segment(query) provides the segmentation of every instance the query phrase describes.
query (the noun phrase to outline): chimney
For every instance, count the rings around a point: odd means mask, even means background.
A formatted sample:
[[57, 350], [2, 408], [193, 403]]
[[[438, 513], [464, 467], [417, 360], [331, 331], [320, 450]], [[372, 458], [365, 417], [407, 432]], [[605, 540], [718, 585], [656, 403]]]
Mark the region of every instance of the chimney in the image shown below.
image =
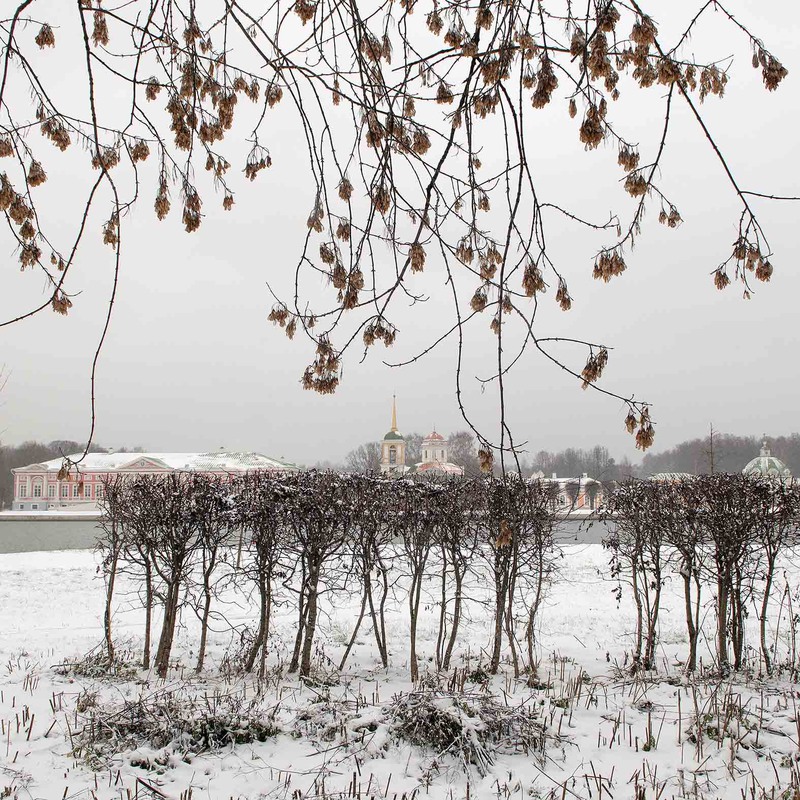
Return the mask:
[[557, 479], [557, 474], [558, 473], [554, 472], [552, 474], [552, 479], [555, 480]]

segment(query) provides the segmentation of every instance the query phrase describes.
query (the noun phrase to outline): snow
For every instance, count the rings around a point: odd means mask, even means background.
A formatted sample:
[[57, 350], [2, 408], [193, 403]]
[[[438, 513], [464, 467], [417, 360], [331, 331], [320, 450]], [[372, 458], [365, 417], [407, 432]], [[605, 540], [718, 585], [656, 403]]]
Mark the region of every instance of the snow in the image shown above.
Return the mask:
[[[242, 452], [220, 452], [205, 453], [139, 453], [123, 452], [105, 453], [73, 454], [67, 457], [70, 461], [79, 462], [81, 472], [115, 470], [126, 468], [134, 468], [140, 462], [154, 462], [156, 468], [176, 470], [220, 472], [237, 472], [251, 469], [274, 470], [295, 469], [292, 465], [265, 456], [258, 453]], [[25, 470], [38, 465], [49, 471], [59, 471], [64, 463], [62, 457], [20, 469]]]
[[[484, 778], [474, 766], [465, 770], [455, 759], [398, 740], [388, 723], [386, 709], [394, 697], [413, 689], [408, 679], [405, 598], [399, 593], [389, 619], [390, 669], [381, 670], [369, 630], [361, 630], [347, 669], [337, 681], [331, 666], [343, 652], [358, 603], [324, 608], [318, 662], [319, 670], [333, 679], [333, 685], [311, 687], [277, 671], [278, 661], [292, 645], [293, 609], [278, 608], [270, 675], [262, 686], [219, 669], [225, 652], [238, 638], [218, 624], [210, 636], [207, 672], [195, 678], [192, 668], [197, 622], [187, 610], [177, 633], [178, 664], [165, 682], [141, 671], [128, 680], [101, 680], [62, 674], [58, 666], [91, 650], [102, 638], [103, 584], [95, 554], [85, 551], [0, 555], [0, 796], [27, 798], [116, 798], [160, 796], [186, 800], [190, 787], [195, 797], [276, 798], [346, 797], [353, 787], [365, 798], [428, 796], [435, 798], [544, 797], [596, 800], [604, 796], [640, 799], [682, 797], [763, 798], [788, 788], [798, 755], [798, 727], [792, 683], [741, 676], [727, 680], [685, 680], [678, 663], [687, 649], [678, 585], [666, 585], [658, 676], [632, 678], [621, 669], [633, 624], [633, 610], [626, 597], [618, 608], [607, 576], [607, 554], [598, 544], [566, 547], [560, 577], [549, 597], [539, 632], [539, 689], [514, 680], [509, 667], [489, 682], [465, 683], [465, 692], [492, 692], [502, 703], [538, 709], [551, 737], [543, 760], [520, 752], [499, 752]], [[272, 716], [282, 732], [261, 742], [223, 746], [219, 751], [194, 754], [139, 745], [91, 768], [84, 757], [71, 756], [71, 740], [78, 736], [85, 714], [76, 708], [114, 706], [140, 697], [167, 697], [199, 705], [214, 694], [253, 701]], [[120, 579], [114, 633], [120, 650], [141, 648], [142, 620], [130, 581]], [[474, 670], [490, 638], [488, 613], [475, 603], [456, 669]], [[228, 623], [237, 627], [254, 618], [254, 600], [238, 594], [223, 608]], [[434, 650], [436, 608], [431, 599], [419, 627], [423, 660]], [[797, 571], [787, 566], [789, 583], [796, 586]], [[470, 736], [481, 728], [477, 720], [466, 727]]]

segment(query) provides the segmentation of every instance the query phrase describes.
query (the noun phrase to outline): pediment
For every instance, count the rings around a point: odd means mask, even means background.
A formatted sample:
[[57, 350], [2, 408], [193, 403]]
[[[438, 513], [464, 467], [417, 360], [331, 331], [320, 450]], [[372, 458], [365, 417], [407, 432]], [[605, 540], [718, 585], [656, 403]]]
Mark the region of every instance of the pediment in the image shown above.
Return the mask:
[[131, 461], [119, 467], [117, 471], [133, 471], [142, 472], [165, 471], [170, 471], [171, 469], [168, 465], [159, 459], [148, 457], [137, 456]]
[[47, 464], [43, 463], [38, 463], [16, 468], [11, 471], [17, 473], [36, 473], [47, 472], [48, 468]]

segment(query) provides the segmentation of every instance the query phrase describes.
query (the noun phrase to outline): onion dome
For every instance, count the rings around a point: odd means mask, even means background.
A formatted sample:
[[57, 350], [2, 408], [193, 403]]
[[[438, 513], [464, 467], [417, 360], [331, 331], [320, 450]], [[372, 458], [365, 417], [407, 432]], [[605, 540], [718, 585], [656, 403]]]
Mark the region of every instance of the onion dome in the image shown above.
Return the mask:
[[445, 441], [444, 437], [435, 431], [434, 431], [428, 435], [424, 441]]
[[791, 477], [791, 472], [783, 462], [771, 454], [764, 440], [759, 456], [751, 460], [744, 468], [742, 472], [747, 475], [780, 478], [782, 479]]

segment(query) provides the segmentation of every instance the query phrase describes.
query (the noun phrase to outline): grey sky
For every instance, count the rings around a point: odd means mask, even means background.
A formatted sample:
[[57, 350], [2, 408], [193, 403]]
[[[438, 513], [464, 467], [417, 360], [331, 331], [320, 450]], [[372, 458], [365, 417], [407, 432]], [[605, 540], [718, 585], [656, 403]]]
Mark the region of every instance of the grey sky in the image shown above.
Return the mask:
[[[277, 120], [269, 145], [275, 165], [251, 184], [238, 177], [235, 209], [223, 213], [220, 197], [204, 196], [206, 217], [198, 233], [184, 234], [178, 209], [163, 223], [156, 222], [148, 195], [123, 224], [124, 258], [116, 309], [98, 373], [98, 443], [169, 451], [252, 450], [304, 463], [342, 459], [350, 449], [387, 431], [392, 391], [397, 391], [400, 429], [449, 432], [464, 427], [454, 400], [454, 346], [446, 344], [417, 365], [391, 370], [380, 361], [408, 358], [447, 328], [449, 307], [442, 273], [432, 268], [413, 284], [432, 299], [397, 318], [400, 335], [392, 351], [376, 344], [363, 364], [352, 350], [337, 394], [325, 397], [301, 389], [299, 379], [312, 351], [300, 335], [292, 343], [266, 319], [272, 301], [265, 284], [287, 291], [312, 198], [302, 178], [296, 138], [287, 109]], [[720, 166], [687, 109], [677, 100], [661, 183], [685, 219], [678, 231], [659, 227], [654, 203], [625, 274], [606, 285], [591, 279], [592, 255], [606, 240], [553, 217], [549, 247], [569, 279], [574, 310], [561, 313], [548, 292], [539, 325], [553, 335], [587, 337], [614, 347], [601, 385], [652, 402], [657, 428], [655, 450], [707, 432], [709, 421], [722, 432], [783, 434], [798, 429], [797, 301], [800, 296], [800, 204], [754, 200], [774, 250], [775, 277], [744, 302], [737, 284], [717, 292], [709, 273], [726, 257], [735, 238], [739, 207]], [[2, 331], [2, 361], [11, 376], [0, 400], [3, 440], [85, 438], [89, 423], [89, 371], [110, 288], [112, 253], [92, 236], [69, 287], [81, 291], [68, 318], [48, 312]], [[766, 93], [740, 39], [729, 37], [713, 56], [737, 53], [725, 99], [709, 98], [702, 109], [742, 188], [793, 195], [800, 193], [797, 123], [800, 118], [800, 10], [795, 3], [740, 1], [729, 6], [781, 59], [791, 73], [776, 93]], [[623, 426], [623, 404], [582, 389], [531, 352], [515, 369], [509, 382], [509, 413], [514, 435], [533, 451], [605, 443], [616, 456], [638, 456]], [[527, 118], [542, 128], [534, 171], [549, 197], [600, 221], [613, 209], [626, 221], [635, 204], [617, 184], [621, 174], [612, 147], [585, 154], [560, 98], [545, 112]], [[483, 394], [475, 377], [492, 373], [495, 342], [485, 318], [469, 331], [463, 386], [476, 422], [495, 432], [497, 400], [491, 385]], [[0, 309], [4, 319], [42, 298], [41, 279], [33, 273], [20, 274], [7, 230], [0, 234], [0, 250], [7, 258]], [[623, 98], [649, 114], [656, 129], [663, 89], [629, 90]], [[77, 156], [55, 157], [47, 167], [52, 177], [78, 166]], [[72, 199], [62, 185], [45, 200], [69, 215]], [[658, 142], [640, 125], [644, 164]], [[620, 111], [615, 118], [636, 131], [632, 116]], [[573, 350], [572, 364], [580, 370], [584, 356]], [[98, 233], [103, 219], [96, 213], [90, 222]]]

